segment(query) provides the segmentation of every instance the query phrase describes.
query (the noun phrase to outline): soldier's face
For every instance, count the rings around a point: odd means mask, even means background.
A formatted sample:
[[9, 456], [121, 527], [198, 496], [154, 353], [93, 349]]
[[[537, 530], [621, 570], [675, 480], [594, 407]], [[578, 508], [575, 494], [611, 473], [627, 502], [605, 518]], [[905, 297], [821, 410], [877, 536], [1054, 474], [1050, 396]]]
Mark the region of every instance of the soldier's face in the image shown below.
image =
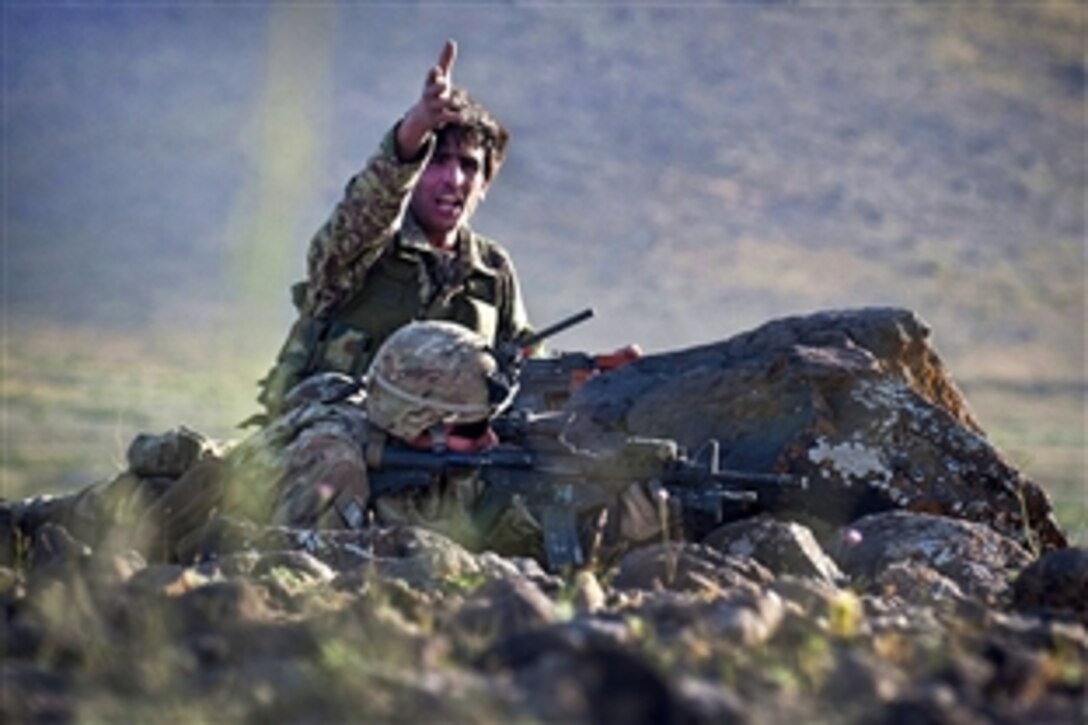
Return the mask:
[[487, 187], [484, 170], [485, 153], [482, 147], [468, 143], [459, 144], [451, 139], [446, 139], [438, 149], [424, 170], [413, 192], [411, 203], [411, 209], [416, 219], [431, 241], [441, 246], [452, 241], [454, 232], [470, 218], [479, 202], [485, 195]]

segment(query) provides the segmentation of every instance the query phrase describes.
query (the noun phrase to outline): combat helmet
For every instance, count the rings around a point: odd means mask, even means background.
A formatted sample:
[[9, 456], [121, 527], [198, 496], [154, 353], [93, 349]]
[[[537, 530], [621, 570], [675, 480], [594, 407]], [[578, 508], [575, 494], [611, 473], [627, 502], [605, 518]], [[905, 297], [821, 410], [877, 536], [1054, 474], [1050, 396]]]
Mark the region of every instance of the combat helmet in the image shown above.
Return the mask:
[[486, 420], [506, 406], [513, 397], [514, 387], [507, 381], [486, 342], [480, 335], [459, 324], [443, 321], [430, 320], [409, 323], [396, 331], [379, 348], [366, 375], [366, 408], [369, 420], [378, 427], [402, 439], [413, 439], [437, 424], [467, 424]]

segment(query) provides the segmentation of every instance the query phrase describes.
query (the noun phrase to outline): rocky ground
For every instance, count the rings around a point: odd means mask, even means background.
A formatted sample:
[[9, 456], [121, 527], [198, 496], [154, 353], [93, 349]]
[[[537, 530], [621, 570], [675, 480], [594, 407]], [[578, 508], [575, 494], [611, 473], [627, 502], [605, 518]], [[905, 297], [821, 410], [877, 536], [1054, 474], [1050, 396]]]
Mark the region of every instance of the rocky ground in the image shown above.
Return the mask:
[[191, 566], [147, 564], [135, 553], [96, 553], [55, 528], [41, 530], [26, 570], [1, 569], [5, 626], [2, 711], [6, 722], [109, 721], [226, 721], [601, 722], [1084, 722], [1088, 655], [1088, 550], [1067, 548], [1035, 559], [1019, 545], [981, 525], [922, 514], [893, 512], [865, 517], [822, 546], [805, 525], [761, 517], [725, 525], [701, 544], [660, 543], [629, 553], [611, 570], [588, 569], [566, 577], [548, 575], [533, 561], [470, 553], [438, 535], [413, 528], [330, 534], [236, 526], [218, 558]]
[[[548, 573], [535, 561], [470, 551], [433, 532], [405, 527], [321, 532], [265, 527], [238, 519], [222, 518], [205, 531], [202, 553], [193, 563], [149, 562], [114, 532], [41, 517], [32, 524], [18, 506], [0, 506], [0, 601], [3, 605], [2, 717], [7, 722], [278, 721], [579, 722], [1080, 723], [1088, 712], [1088, 549], [1068, 547], [1045, 490], [1022, 475], [989, 443], [930, 343], [927, 325], [907, 310], [867, 309], [783, 319], [719, 344], [641, 360], [591, 380], [566, 405], [582, 423], [569, 433], [605, 445], [615, 435], [668, 436], [688, 447], [714, 437], [729, 468], [804, 474], [812, 483], [801, 500], [695, 532], [682, 541], [673, 533], [605, 561], [594, 558], [582, 570]], [[158, 492], [211, 451], [193, 433], [178, 432], [135, 440], [116, 485], [141, 482]]]

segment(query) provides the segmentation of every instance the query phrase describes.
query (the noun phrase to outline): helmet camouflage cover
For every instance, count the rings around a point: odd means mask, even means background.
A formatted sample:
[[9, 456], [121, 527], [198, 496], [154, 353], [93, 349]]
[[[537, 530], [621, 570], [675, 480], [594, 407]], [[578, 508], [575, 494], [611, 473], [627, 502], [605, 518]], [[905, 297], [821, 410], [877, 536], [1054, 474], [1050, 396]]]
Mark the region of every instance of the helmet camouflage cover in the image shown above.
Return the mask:
[[500, 410], [510, 399], [509, 388], [502, 386], [498, 366], [485, 341], [480, 335], [458, 324], [432, 320], [409, 323], [392, 334], [378, 350], [366, 376], [367, 393], [365, 403], [369, 421], [389, 433], [404, 439], [413, 439], [436, 424], [471, 423], [487, 419]]

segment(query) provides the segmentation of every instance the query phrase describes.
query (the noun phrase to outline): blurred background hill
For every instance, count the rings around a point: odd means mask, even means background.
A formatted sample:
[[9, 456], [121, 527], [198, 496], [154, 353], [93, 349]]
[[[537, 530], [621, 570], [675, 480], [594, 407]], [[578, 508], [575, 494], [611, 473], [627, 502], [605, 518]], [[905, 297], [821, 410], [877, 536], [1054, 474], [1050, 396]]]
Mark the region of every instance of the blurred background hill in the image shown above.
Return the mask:
[[556, 347], [602, 350], [635, 341], [652, 352], [716, 341], [780, 316], [838, 307], [897, 305], [914, 309], [934, 327], [936, 343], [989, 433], [1010, 458], [1061, 498], [1069, 523], [1085, 525], [1085, 340], [1086, 6], [1079, 2], [862, 3], [614, 4], [428, 3], [360, 6], [281, 4], [47, 6], [10, 2], [3, 5], [3, 488], [6, 496], [78, 486], [115, 471], [133, 434], [185, 424], [222, 438], [253, 409], [253, 381], [267, 369], [293, 316], [286, 288], [303, 275], [307, 240], [388, 127], [413, 101], [445, 38], [461, 45], [453, 78], [491, 107], [513, 132], [511, 157], [475, 221], [475, 228], [506, 243], [516, 258], [532, 317], [541, 324], [591, 304], [598, 317], [556, 341]]

